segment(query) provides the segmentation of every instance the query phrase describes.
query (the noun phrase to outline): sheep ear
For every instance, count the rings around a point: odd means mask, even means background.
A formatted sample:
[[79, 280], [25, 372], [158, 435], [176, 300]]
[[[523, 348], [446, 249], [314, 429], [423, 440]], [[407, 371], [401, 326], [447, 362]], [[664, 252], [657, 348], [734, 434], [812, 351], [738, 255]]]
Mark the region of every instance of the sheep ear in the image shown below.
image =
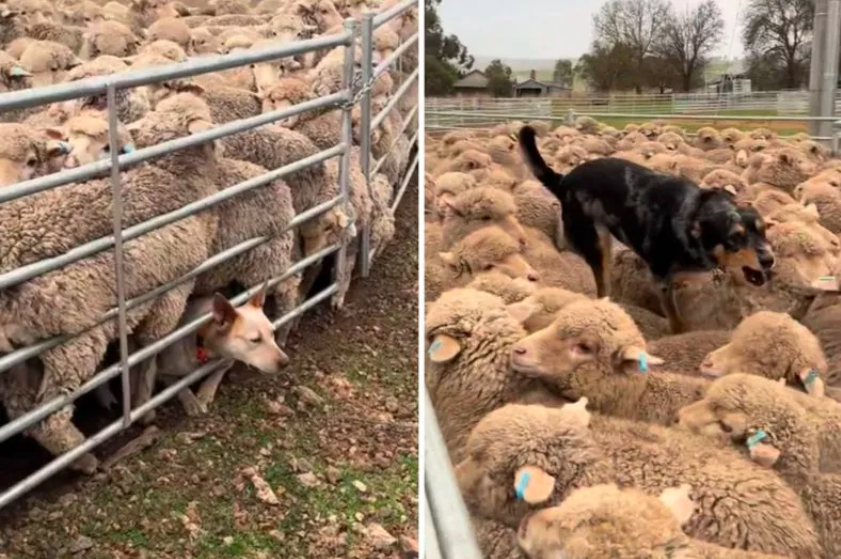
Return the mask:
[[445, 363], [451, 361], [459, 355], [462, 348], [460, 343], [457, 339], [445, 334], [437, 334], [434, 338], [427, 352], [430, 358], [433, 363]]
[[32, 73], [20, 66], [16, 65], [9, 69], [8, 74], [11, 77], [31, 77]]
[[777, 225], [780, 225], [778, 221], [772, 218], [764, 218], [763, 222], [764, 220], [766, 230], [770, 229]]
[[565, 414], [569, 414], [566, 416], [571, 419], [582, 427], [589, 427], [591, 416], [590, 412], [586, 408], [588, 401], [587, 397], [583, 397], [574, 403], [565, 405], [562, 409]]
[[621, 349], [619, 354], [623, 365], [626, 365], [630, 363], [635, 363], [640, 372], [648, 372], [648, 365], [660, 365], [664, 363], [664, 360], [658, 357], [648, 354], [646, 350], [638, 346], [628, 346], [622, 349]]
[[438, 252], [439, 257], [443, 262], [449, 266], [456, 268], [459, 264], [457, 256], [452, 252]]
[[820, 217], [819, 211], [817, 205], [813, 203], [809, 204], [805, 206], [807, 212], [811, 214], [814, 217], [819, 219]]
[[738, 193], [734, 185], [730, 184], [729, 184], [725, 186], [724, 185], [723, 190], [732, 194], [733, 195], [737, 197]]
[[531, 466], [526, 466], [518, 470], [515, 475], [514, 487], [516, 494], [519, 499], [531, 504], [538, 504], [547, 501], [553, 493], [555, 486], [555, 478], [547, 473], [539, 467]]
[[47, 128], [42, 132], [49, 138], [55, 140], [64, 140], [64, 135], [63, 131], [57, 128]]
[[664, 503], [670, 510], [675, 518], [681, 526], [689, 521], [695, 510], [696, 504], [690, 497], [691, 487], [687, 484], [682, 484], [680, 487], [666, 488], [659, 496], [660, 501]]
[[188, 130], [191, 134], [195, 134], [213, 128], [213, 124], [209, 122], [202, 120], [194, 120], [188, 124]]
[[817, 370], [811, 368], [801, 371], [798, 375], [807, 393], [812, 396], [818, 398], [823, 398], [825, 395], [825, 385], [823, 380], [821, 379]]
[[507, 311], [514, 319], [523, 324], [539, 312], [540, 308], [537, 304], [526, 299], [506, 306]]
[[777, 448], [770, 444], [764, 443], [758, 443], [750, 448], [749, 454], [752, 461], [766, 468], [772, 468], [776, 463], [782, 453]]

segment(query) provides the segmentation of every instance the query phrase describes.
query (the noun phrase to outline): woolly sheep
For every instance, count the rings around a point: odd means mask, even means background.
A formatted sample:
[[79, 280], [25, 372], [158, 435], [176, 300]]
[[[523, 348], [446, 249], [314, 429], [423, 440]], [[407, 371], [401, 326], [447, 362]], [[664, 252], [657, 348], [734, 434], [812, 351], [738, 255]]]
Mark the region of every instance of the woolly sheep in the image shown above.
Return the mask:
[[154, 22], [148, 29], [146, 33], [146, 38], [148, 42], [154, 42], [160, 40], [166, 40], [171, 41], [177, 44], [183, 49], [188, 49], [189, 47], [191, 36], [190, 28], [183, 22], [176, 18], [163, 18]]
[[521, 246], [504, 231], [495, 225], [473, 231], [449, 247], [448, 251], [427, 255], [426, 269], [426, 300], [434, 299], [445, 289], [468, 283], [473, 276], [481, 272], [496, 270], [513, 278], [521, 277], [536, 282], [540, 279], [537, 273], [528, 263], [521, 253]]
[[43, 21], [39, 22], [33, 22], [26, 27], [27, 36], [35, 40], [54, 42], [63, 45], [74, 53], [79, 53], [83, 44], [84, 29], [77, 27], [65, 25], [50, 21]]
[[735, 375], [714, 382], [704, 400], [680, 410], [679, 425], [693, 431], [729, 441], [738, 448], [743, 448], [753, 461], [764, 466], [773, 467], [799, 493], [805, 509], [814, 521], [827, 557], [837, 557], [841, 551], [841, 509], [838, 505], [841, 498], [841, 474], [820, 474], [820, 466], [825, 463], [830, 464], [824, 451], [836, 459], [832, 471], [841, 471], [839, 464], [839, 447], [826, 448], [818, 433], [825, 428], [818, 419], [812, 416], [790, 396], [790, 391], [775, 382], [746, 375]]
[[537, 229], [551, 239], [555, 240], [556, 245], [562, 245], [563, 229], [561, 218], [561, 203], [545, 186], [535, 181], [527, 181], [515, 187], [512, 193], [516, 204], [516, 217], [522, 225]]
[[532, 333], [539, 331], [551, 325], [559, 311], [572, 302], [587, 298], [584, 295], [560, 288], [550, 287], [542, 287], [520, 301], [509, 306], [509, 312], [521, 321], [526, 331]]
[[598, 134], [601, 125], [594, 119], [590, 117], [578, 117], [575, 121], [575, 129], [583, 134]]
[[808, 392], [819, 397], [823, 397], [825, 382], [838, 379], [824, 379], [827, 371], [827, 363], [818, 339], [805, 327], [786, 314], [760, 311], [744, 319], [735, 330], [729, 343], [708, 354], [701, 365], [700, 371], [707, 376], [717, 377], [739, 372], [763, 376], [773, 380], [784, 379], [791, 385], [801, 386]]
[[699, 185], [703, 188], [719, 188], [731, 192], [735, 195], [746, 189], [748, 185], [745, 182], [739, 175], [731, 171], [720, 169], [716, 169], [704, 176]]
[[732, 332], [724, 330], [699, 330], [681, 334], [664, 336], [648, 343], [649, 350], [656, 355], [663, 356], [665, 366], [668, 370], [697, 376], [701, 365], [709, 353], [729, 343]]
[[[6, 314], [0, 340], [3, 352], [48, 337], [83, 331], [115, 304], [113, 287], [114, 277], [113, 251], [109, 250], [29, 281], [23, 290], [6, 290], [0, 296]], [[39, 405], [73, 391], [92, 376], [109, 343], [119, 335], [113, 320], [86, 331], [73, 340], [43, 353], [38, 359], [43, 366], [43, 373], [35, 369], [3, 388], [2, 397], [10, 416], [17, 417]], [[207, 215], [196, 215], [125, 243], [127, 262], [143, 262], [141, 266], [128, 266], [126, 274], [126, 297], [135, 297], [187, 273], [208, 258], [208, 239], [215, 234], [215, 223]], [[163, 337], [177, 325], [193, 282], [188, 281], [177, 288], [128, 311], [128, 326], [134, 340], [141, 346]], [[162, 188], [161, 174], [152, 187], [178, 197], [194, 191], [190, 183], [203, 184], [207, 190], [189, 202], [213, 192], [214, 162], [212, 152], [202, 145], [158, 160], [154, 165], [178, 165], [184, 176], [171, 175], [167, 183], [178, 188]], [[62, 409], [27, 432], [52, 454], [62, 454], [84, 441], [84, 436], [71, 424], [72, 406]], [[89, 196], [83, 206], [75, 207], [64, 203], [75, 191], [73, 186], [46, 192], [3, 205], [3, 211], [18, 211], [12, 205], [37, 204], [41, 207], [55, 207], [56, 216], [45, 216], [51, 227], [70, 218], [74, 226], [91, 227], [83, 217], [92, 215]], [[159, 144], [164, 127], [170, 135], [186, 136], [195, 127], [212, 125], [170, 110], [164, 105], [155, 130], [144, 130], [142, 148], [148, 138]], [[9, 216], [3, 218], [4, 240], [20, 246], [20, 235], [34, 226], [30, 213], [25, 225]], [[96, 457], [86, 453], [73, 467], [89, 473], [97, 467]], [[41, 240], [29, 250], [32, 260], [41, 259], [32, 253], [32, 248], [49, 254], [55, 248]], [[137, 200], [129, 201], [128, 218], [142, 213]], [[2, 263], [5, 269], [19, 265], [26, 249], [16, 254], [17, 263], [7, 259]], [[71, 235], [72, 228], [61, 228], [62, 242], [77, 235]], [[57, 197], [57, 204], [45, 205], [45, 196]], [[147, 212], [157, 216], [161, 207], [153, 205]]]
[[124, 58], [135, 54], [141, 42], [128, 26], [116, 21], [103, 21], [85, 32], [83, 45], [80, 53], [81, 57], [91, 60], [103, 55], [107, 55]]
[[193, 55], [216, 54], [220, 52], [221, 46], [221, 41], [205, 27], [198, 27], [192, 29], [190, 33], [190, 43], [187, 50]]
[[[320, 113], [316, 112], [304, 113], [279, 121], [279, 125], [298, 130], [312, 140], [315, 145], [322, 149], [328, 149], [341, 143], [342, 120], [340, 111], [329, 111]], [[303, 80], [296, 78], [282, 78], [269, 85], [262, 91], [263, 107], [263, 112], [284, 109], [316, 98], [309, 84]], [[258, 91], [263, 86], [258, 85]]]
[[796, 186], [810, 178], [816, 171], [815, 165], [807, 159], [804, 155], [793, 149], [783, 149], [776, 152], [757, 155], [752, 158], [743, 176], [746, 182], [750, 185], [761, 183], [770, 185], [791, 193]]
[[818, 209], [820, 216], [820, 224], [833, 233], [841, 234], [841, 191], [826, 180], [812, 179], [801, 184], [794, 190], [794, 194], [799, 202], [803, 204], [814, 204]]
[[445, 206], [442, 226], [441, 249], [447, 249], [455, 242], [463, 238], [469, 233], [490, 224], [498, 226], [516, 241], [526, 245], [525, 231], [515, 216], [516, 208], [513, 197], [509, 194], [498, 189], [486, 187], [479, 187], [473, 189], [469, 189], [455, 197], [442, 199], [441, 203]]
[[453, 289], [440, 296], [427, 310], [425, 321], [425, 337], [428, 345], [425, 384], [452, 461], [456, 464], [461, 459], [469, 432], [483, 416], [506, 403], [536, 397], [544, 397], [553, 402], [539, 382], [510, 373], [508, 363], [511, 346], [525, 335], [522, 325], [507, 312], [503, 301], [494, 295], [470, 289]]
[[[497, 270], [490, 270], [492, 271], [478, 274], [466, 287], [467, 288], [485, 292], [500, 297], [506, 304], [510, 305], [521, 301], [533, 294], [537, 289], [535, 283], [530, 281], [526, 278], [513, 278]], [[509, 305], [509, 313], [513, 307]]]
[[509, 404], [488, 414], [478, 423], [469, 436], [464, 459], [456, 467], [457, 481], [469, 509], [477, 515], [515, 527], [537, 507], [551, 506], [563, 501], [575, 489], [605, 483], [634, 485], [652, 496], [685, 483], [692, 487], [690, 496], [698, 505], [684, 526], [688, 535], [721, 546], [799, 557], [823, 557], [816, 533], [797, 496], [778, 476], [764, 468], [746, 461], [735, 450], [716, 447], [700, 436], [673, 431], [657, 425], [646, 425], [587, 413], [585, 398], [575, 404], [556, 409], [533, 405]]
[[[49, 174], [54, 170], [50, 166], [51, 160], [66, 153], [66, 149], [56, 142], [51, 142], [31, 128], [25, 125], [10, 123], [0, 123], [0, 137], [4, 138], [0, 146], [0, 188]], [[0, 216], [3, 212], [4, 206], [8, 206], [13, 203], [7, 203], [0, 207]]]
[[574, 301], [562, 308], [550, 326], [523, 339], [512, 349], [511, 362], [513, 370], [553, 383], [569, 399], [587, 398], [598, 412], [631, 419], [669, 424], [676, 418], [677, 410], [701, 397], [708, 383], [702, 380], [669, 373], [648, 372], [648, 365], [662, 364], [663, 360], [647, 353], [645, 340], [634, 322], [622, 308], [606, 299]]
[[657, 498], [633, 487], [620, 489], [616, 484], [601, 484], [574, 490], [559, 506], [540, 510], [523, 521], [518, 534], [519, 545], [525, 550], [531, 559], [553, 559], [561, 555], [567, 559], [637, 559], [641, 557], [678, 557], [714, 559], [780, 559], [779, 556], [722, 547], [689, 538], [682, 532], [681, 525], [688, 521], [698, 505], [688, 497], [692, 487], [686, 484], [663, 490]]
[[55, 84], [62, 81], [66, 72], [81, 63], [71, 50], [62, 44], [48, 41], [33, 41], [26, 48], [20, 57], [20, 63], [32, 73], [32, 87], [38, 87]]

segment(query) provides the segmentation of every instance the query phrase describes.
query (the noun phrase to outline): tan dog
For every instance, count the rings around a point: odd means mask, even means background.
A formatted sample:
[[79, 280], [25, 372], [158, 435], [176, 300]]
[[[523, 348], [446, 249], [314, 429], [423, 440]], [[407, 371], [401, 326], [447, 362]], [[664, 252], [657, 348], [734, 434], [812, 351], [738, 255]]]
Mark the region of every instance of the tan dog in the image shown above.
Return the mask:
[[[189, 336], [163, 350], [156, 358], [156, 367], [149, 367], [148, 374], [135, 376], [136, 385], [132, 391], [134, 398], [133, 408], [142, 405], [151, 397], [157, 375], [161, 375], [165, 383], [171, 383], [190, 374], [199, 367], [219, 357], [227, 360], [204, 380], [195, 395], [189, 387], [179, 391], [178, 396], [188, 415], [194, 416], [206, 413], [226, 372], [238, 361], [251, 366], [266, 374], [275, 374], [288, 364], [289, 358], [275, 342], [272, 324], [263, 311], [266, 290], [265, 286], [243, 306], [235, 308], [220, 294], [190, 301], [183, 315], [179, 327], [188, 324], [209, 312], [213, 313], [212, 320], [200, 328], [194, 336]], [[143, 418], [147, 423], [155, 417], [151, 411]]]

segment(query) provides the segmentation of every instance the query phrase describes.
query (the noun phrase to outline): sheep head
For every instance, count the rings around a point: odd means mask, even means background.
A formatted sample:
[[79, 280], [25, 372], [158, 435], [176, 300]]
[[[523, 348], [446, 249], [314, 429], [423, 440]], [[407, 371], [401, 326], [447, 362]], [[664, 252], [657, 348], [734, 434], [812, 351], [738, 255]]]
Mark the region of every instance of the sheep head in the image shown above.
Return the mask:
[[438, 253], [439, 258], [446, 266], [450, 268], [455, 276], [464, 276], [473, 277], [482, 272], [497, 271], [513, 278], [524, 278], [536, 283], [540, 278], [537, 273], [526, 260], [521, 253], [521, 245], [506, 232], [499, 227], [489, 226], [474, 231], [459, 241], [447, 252]]
[[4, 140], [0, 146], [0, 188], [49, 174], [62, 166], [55, 161], [62, 159], [69, 149], [65, 144], [58, 139], [41, 136], [28, 127], [20, 124], [6, 123], [0, 123], [0, 135]]

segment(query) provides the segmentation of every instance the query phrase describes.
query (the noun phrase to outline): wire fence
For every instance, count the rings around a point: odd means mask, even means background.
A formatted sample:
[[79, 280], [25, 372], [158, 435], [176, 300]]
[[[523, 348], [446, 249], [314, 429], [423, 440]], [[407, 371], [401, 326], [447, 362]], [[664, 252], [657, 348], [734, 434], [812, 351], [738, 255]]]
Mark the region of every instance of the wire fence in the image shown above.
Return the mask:
[[[380, 112], [371, 117], [371, 82], [396, 66], [399, 71], [408, 52], [419, 44], [417, 31], [373, 68], [373, 31], [418, 6], [417, 0], [404, 0], [382, 13], [363, 15], [360, 22], [346, 19], [342, 33], [262, 49], [195, 59], [151, 69], [133, 71], [0, 95], [0, 112], [95, 96], [106, 95], [110, 157], [76, 168], [20, 182], [0, 189], [0, 204], [74, 183], [110, 175], [113, 215], [113, 233], [51, 257], [0, 273], [0, 296], [20, 294], [32, 279], [101, 254], [113, 254], [115, 306], [81, 329], [38, 341], [0, 355], [0, 375], [10, 375], [45, 355], [69, 346], [104, 324], [114, 329], [113, 340], [119, 343], [119, 361], [84, 379], [76, 389], [51, 399], [41, 398], [38, 406], [14, 417], [0, 428], [0, 444], [18, 434], [44, 428], [83, 395], [120, 376], [122, 385], [122, 417], [71, 448], [47, 448], [57, 457], [0, 494], [1, 509], [127, 428], [190, 385], [221, 368], [222, 359], [211, 360], [137, 407], [132, 408], [130, 370], [196, 332], [212, 318], [209, 312], [131, 353], [127, 313], [150, 304], [208, 271], [278, 237], [255, 237], [219, 252], [185, 274], [142, 294], [129, 294], [126, 279], [137, 271], [126, 265], [126, 243], [213, 208], [230, 199], [339, 157], [339, 195], [302, 211], [291, 220], [282, 233], [286, 233], [334, 208], [342, 208], [351, 217], [349, 189], [354, 107], [359, 106], [363, 116], [360, 126], [360, 164], [364, 171], [369, 196], [373, 197], [372, 180], [380, 163], [396, 148], [396, 141], [371, 168], [371, 133], [418, 83], [418, 68], [406, 77]], [[191, 135], [121, 154], [119, 143], [118, 93], [127, 89], [246, 66], [344, 46], [341, 90], [294, 106], [223, 124]], [[315, 110], [341, 110], [341, 141], [336, 145], [137, 224], [125, 227], [125, 199], [123, 170], [144, 162]], [[298, 260], [277, 277], [250, 287], [229, 301], [240, 306], [264, 288], [270, 290], [328, 257], [336, 257], [333, 283], [272, 322], [275, 329], [287, 326], [314, 306], [338, 293], [338, 279], [345, 271], [348, 242], [338, 241]], [[418, 156], [399, 175], [388, 210], [396, 210], [416, 169]], [[406, 133], [418, 113], [417, 97], [397, 137]], [[359, 255], [366, 276], [374, 253], [361, 249]], [[361, 43], [363, 63], [361, 70], [355, 60], [354, 50]], [[0, 339], [14, 326], [0, 323]], [[365, 247], [368, 225], [357, 240]], [[417, 130], [408, 143], [416, 146]]]

